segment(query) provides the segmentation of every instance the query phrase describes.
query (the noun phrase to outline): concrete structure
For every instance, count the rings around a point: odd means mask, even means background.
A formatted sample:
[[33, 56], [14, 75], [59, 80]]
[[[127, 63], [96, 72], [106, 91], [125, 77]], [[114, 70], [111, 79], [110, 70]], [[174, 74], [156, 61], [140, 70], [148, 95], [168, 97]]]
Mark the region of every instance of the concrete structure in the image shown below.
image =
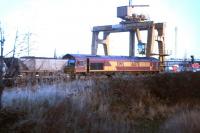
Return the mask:
[[[97, 26], [93, 27], [92, 34], [92, 43], [91, 52], [92, 56], [97, 54], [98, 46], [99, 44], [103, 44], [104, 51], [105, 55], [109, 55], [110, 51], [109, 46], [109, 35], [112, 33], [125, 32], [129, 32], [129, 56], [135, 56], [135, 39], [136, 41], [135, 35], [136, 35], [138, 42], [138, 47], [140, 43], [140, 45], [144, 45], [144, 50], [142, 50], [140, 54], [146, 55], [146, 57], [149, 57], [157, 55], [159, 57], [161, 69], [159, 70], [163, 71], [165, 66], [164, 67], [165, 56], [167, 56], [167, 54], [165, 54], [165, 23], [155, 23], [152, 21], [147, 20], [145, 16], [143, 15], [134, 14], [133, 10], [134, 8], [139, 6], [140, 5], [134, 6], [128, 6], [118, 7], [117, 16], [123, 20], [118, 24], [116, 25], [111, 25]], [[144, 31], [144, 30], [148, 32], [147, 37], [147, 43], [143, 43], [140, 35], [140, 31]], [[155, 47], [153, 47], [155, 43], [156, 41], [158, 45], [158, 53], [153, 53]], [[103, 31], [103, 39], [99, 39], [99, 33]], [[142, 7], [147, 5], [141, 5]]]

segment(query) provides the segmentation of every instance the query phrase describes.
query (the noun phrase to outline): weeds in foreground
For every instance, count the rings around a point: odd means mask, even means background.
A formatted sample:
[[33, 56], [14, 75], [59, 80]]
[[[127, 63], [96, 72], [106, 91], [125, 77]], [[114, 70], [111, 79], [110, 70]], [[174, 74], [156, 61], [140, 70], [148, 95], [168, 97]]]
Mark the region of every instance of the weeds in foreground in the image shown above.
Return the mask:
[[179, 74], [165, 74], [149, 76], [116, 78], [108, 79], [79, 80], [68, 83], [62, 83], [51, 85], [45, 85], [23, 88], [16, 88], [12, 90], [6, 90], [3, 94], [3, 104], [4, 108], [0, 111], [0, 132], [13, 132], [20, 133], [22, 132], [53, 133], [57, 132], [61, 133], [84, 132], [108, 133], [112, 132], [119, 133], [140, 132], [138, 133], [155, 132], [182, 132], [183, 126], [189, 130], [184, 129], [184, 131], [199, 131], [197, 124], [200, 120], [200, 95], [200, 88], [197, 86], [200, 82], [200, 73], [181, 73]]
[[200, 110], [190, 110], [192, 111], [186, 110], [188, 111], [183, 111], [179, 113], [175, 114], [167, 120], [166, 121], [163, 125], [160, 130], [161, 133], [199, 133], [200, 131], [199, 122], [200, 124]]

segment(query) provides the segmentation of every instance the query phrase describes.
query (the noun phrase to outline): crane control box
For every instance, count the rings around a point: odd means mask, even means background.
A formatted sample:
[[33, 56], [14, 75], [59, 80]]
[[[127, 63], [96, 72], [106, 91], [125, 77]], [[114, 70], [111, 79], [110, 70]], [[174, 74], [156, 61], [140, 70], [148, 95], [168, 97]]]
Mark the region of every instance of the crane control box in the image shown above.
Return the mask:
[[121, 20], [130, 21], [143, 21], [147, 20], [147, 17], [146, 16], [142, 14], [138, 14], [134, 12], [134, 8], [137, 7], [148, 7], [148, 5], [132, 5], [128, 6], [125, 6], [117, 7], [117, 17], [123, 19]]

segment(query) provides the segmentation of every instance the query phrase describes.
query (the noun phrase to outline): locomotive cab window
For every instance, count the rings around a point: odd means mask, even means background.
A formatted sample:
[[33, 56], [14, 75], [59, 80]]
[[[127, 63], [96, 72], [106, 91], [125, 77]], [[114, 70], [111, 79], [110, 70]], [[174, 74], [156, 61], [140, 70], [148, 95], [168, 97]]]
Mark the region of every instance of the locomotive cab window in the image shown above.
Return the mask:
[[103, 63], [91, 63], [90, 65], [90, 69], [93, 70], [103, 70], [104, 68], [103, 69], [104, 65]]
[[75, 60], [69, 60], [68, 63], [69, 68], [71, 65], [71, 67], [75, 66]]

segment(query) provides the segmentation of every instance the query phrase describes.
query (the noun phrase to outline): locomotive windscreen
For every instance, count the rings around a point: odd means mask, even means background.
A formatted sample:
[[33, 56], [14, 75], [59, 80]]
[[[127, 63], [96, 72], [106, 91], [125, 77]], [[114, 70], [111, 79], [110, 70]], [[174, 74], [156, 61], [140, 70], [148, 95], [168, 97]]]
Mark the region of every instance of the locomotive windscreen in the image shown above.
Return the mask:
[[68, 60], [68, 66], [75, 66], [75, 60]]

